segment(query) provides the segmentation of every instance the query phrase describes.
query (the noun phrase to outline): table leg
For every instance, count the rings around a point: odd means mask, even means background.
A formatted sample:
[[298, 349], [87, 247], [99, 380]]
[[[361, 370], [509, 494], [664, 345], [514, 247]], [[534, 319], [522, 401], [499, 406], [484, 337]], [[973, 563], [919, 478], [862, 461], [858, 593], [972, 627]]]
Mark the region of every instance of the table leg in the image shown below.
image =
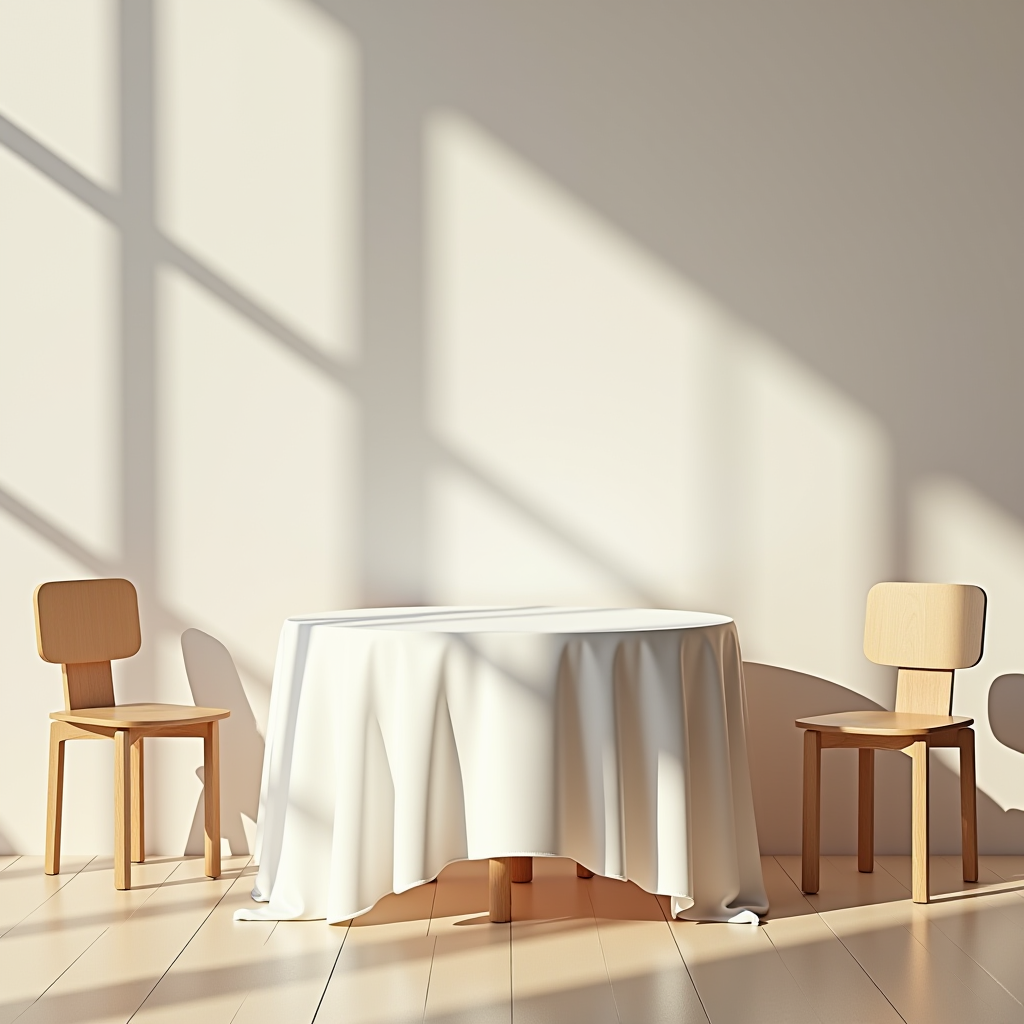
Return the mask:
[[533, 857], [511, 857], [511, 881], [514, 883], [527, 883], [532, 881], [533, 877]]
[[506, 923], [511, 921], [511, 858], [492, 858], [489, 862], [489, 912], [490, 920], [495, 923]]

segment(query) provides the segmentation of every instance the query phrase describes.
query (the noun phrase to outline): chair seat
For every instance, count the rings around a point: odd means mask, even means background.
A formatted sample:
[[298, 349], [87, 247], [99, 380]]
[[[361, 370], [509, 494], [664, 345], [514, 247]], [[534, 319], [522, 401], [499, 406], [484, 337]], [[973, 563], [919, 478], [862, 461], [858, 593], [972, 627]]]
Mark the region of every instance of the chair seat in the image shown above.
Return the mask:
[[796, 727], [823, 732], [885, 736], [922, 736], [948, 729], [973, 725], [974, 719], [966, 717], [897, 712], [865, 710], [861, 711], [837, 713], [797, 720]]
[[105, 707], [78, 709], [74, 711], [60, 711], [49, 714], [51, 719], [73, 725], [98, 727], [114, 729], [142, 729], [153, 730], [166, 727], [195, 725], [225, 719], [230, 715], [230, 711], [225, 709], [156, 703], [139, 703]]

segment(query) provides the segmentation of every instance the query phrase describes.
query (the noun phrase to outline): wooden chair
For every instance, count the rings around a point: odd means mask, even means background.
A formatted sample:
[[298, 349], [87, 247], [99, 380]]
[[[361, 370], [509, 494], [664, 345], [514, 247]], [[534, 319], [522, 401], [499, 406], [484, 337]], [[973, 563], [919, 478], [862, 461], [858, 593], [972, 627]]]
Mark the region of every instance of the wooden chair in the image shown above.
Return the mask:
[[110, 661], [133, 656], [142, 646], [136, 588], [123, 578], [43, 583], [35, 589], [34, 602], [38, 652], [45, 661], [62, 665], [66, 710], [51, 713], [45, 873], [59, 875], [65, 741], [72, 739], [114, 738], [114, 871], [116, 889], [131, 888], [131, 861], [144, 861], [144, 739], [148, 736], [202, 737], [204, 743], [205, 785], [205, 872], [212, 878], [221, 874], [220, 854], [218, 721], [229, 716], [229, 710], [169, 704], [139, 704], [115, 705]]
[[932, 747], [960, 747], [960, 765], [963, 879], [972, 882], [978, 879], [977, 831], [973, 718], [951, 717], [954, 670], [976, 665], [982, 656], [986, 606], [986, 593], [976, 586], [882, 582], [871, 589], [867, 600], [864, 653], [874, 663], [899, 667], [895, 712], [869, 711], [833, 714], [798, 720], [795, 725], [804, 730], [802, 890], [814, 894], [819, 888], [820, 800], [820, 757], [822, 748], [859, 748], [858, 868], [863, 872], [873, 871], [874, 785], [874, 749], [902, 749], [913, 757], [912, 834], [912, 901], [926, 904], [929, 899], [928, 821], [929, 807], [929, 752]]

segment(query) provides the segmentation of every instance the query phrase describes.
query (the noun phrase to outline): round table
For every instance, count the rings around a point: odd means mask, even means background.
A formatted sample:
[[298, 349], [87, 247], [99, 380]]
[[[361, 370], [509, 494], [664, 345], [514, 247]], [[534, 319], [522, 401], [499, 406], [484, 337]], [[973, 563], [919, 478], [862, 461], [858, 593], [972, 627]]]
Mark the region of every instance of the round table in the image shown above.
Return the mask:
[[[673, 914], [704, 920], [753, 921], [767, 910], [748, 773], [742, 664], [735, 624], [722, 615], [648, 609], [516, 608], [420, 608], [351, 611], [289, 618], [282, 628], [272, 690], [257, 829], [255, 900], [266, 904], [236, 912], [237, 919], [348, 919], [367, 912], [380, 897], [433, 880], [445, 865], [458, 859], [492, 859], [492, 915], [501, 918], [510, 875], [508, 858], [559, 856], [573, 859], [587, 873], [632, 880], [645, 890], [670, 896]], [[528, 877], [529, 861], [518, 861], [521, 877]]]

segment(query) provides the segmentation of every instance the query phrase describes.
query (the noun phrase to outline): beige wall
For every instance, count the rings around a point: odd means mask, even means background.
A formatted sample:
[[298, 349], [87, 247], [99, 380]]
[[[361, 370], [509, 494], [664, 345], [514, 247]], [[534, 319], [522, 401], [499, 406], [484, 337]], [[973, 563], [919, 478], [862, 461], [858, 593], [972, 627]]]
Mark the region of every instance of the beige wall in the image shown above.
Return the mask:
[[[751, 667], [749, 678], [759, 824], [765, 850], [796, 850], [793, 718], [861, 699], [889, 702], [893, 680], [859, 653], [864, 593], [882, 577], [979, 582], [990, 592], [989, 638], [983, 663], [960, 677], [955, 710], [978, 718], [983, 847], [1024, 850], [1024, 731], [1024, 470], [1020, 458], [1024, 369], [1023, 12], [1013, 4], [310, 3], [306, 0], [0, 1], [0, 699], [14, 738], [0, 747], [0, 850], [39, 851], [43, 838], [46, 712], [60, 703], [59, 673], [35, 656], [29, 594], [41, 579], [120, 573], [136, 581], [143, 602], [144, 651], [116, 673], [120, 699], [190, 700], [178, 638], [188, 625], [218, 636], [232, 651], [242, 683], [234, 691], [250, 767], [264, 726], [279, 622], [290, 613], [361, 604], [424, 602], [632, 603], [707, 609], [735, 615]], [[149, 778], [153, 848], [173, 853], [188, 844], [200, 791], [198, 744], [157, 742]], [[109, 850], [108, 750], [87, 743], [69, 753], [67, 850]], [[825, 784], [841, 796], [825, 847], [852, 848], [851, 767], [839, 753]], [[898, 757], [880, 811], [879, 846], [905, 846]], [[251, 837], [251, 800], [228, 809], [233, 846]], [[936, 814], [936, 843], [955, 850], [957, 830]], [[953, 765], [941, 765], [939, 791], [952, 793]]]

